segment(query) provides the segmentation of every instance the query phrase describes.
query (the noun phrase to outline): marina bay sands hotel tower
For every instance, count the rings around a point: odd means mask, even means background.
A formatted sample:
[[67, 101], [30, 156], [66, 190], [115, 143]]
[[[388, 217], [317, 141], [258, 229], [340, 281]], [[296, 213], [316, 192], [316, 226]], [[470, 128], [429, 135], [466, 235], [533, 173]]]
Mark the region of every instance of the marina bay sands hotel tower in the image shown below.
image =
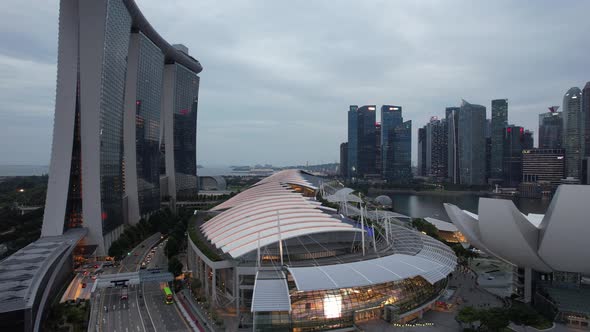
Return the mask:
[[196, 158], [196, 129], [200, 65], [189, 53], [185, 45], [171, 45], [158, 34], [143, 15], [133, 0], [60, 0], [58, 66], [54, 126], [48, 188], [41, 236], [61, 235], [67, 229], [81, 227], [87, 228], [88, 234], [82, 243], [96, 249], [96, 255], [106, 255], [111, 244], [122, 233], [125, 224], [132, 224], [160, 208], [161, 196], [169, 197], [172, 205], [178, 199], [195, 195], [197, 191]]

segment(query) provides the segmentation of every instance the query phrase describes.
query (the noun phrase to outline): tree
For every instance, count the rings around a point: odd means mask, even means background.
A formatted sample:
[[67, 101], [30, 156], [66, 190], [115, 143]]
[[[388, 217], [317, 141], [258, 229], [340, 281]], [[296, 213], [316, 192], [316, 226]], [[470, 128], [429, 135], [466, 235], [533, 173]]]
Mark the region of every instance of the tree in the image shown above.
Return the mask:
[[182, 272], [183, 265], [177, 257], [173, 257], [169, 260], [168, 267], [168, 271], [172, 273], [175, 277], [179, 276]]
[[458, 321], [462, 324], [467, 324], [472, 329], [475, 322], [480, 320], [480, 311], [476, 309], [471, 306], [466, 306], [461, 309], [456, 317], [457, 321]]
[[510, 322], [508, 315], [505, 309], [501, 308], [492, 308], [488, 310], [482, 311], [481, 322], [481, 326], [485, 326], [489, 331], [499, 331], [504, 328], [508, 326]]
[[179, 245], [178, 241], [174, 236], [170, 236], [168, 239], [165, 249], [165, 252], [168, 258], [170, 258], [173, 256], [177, 255], [179, 251]]

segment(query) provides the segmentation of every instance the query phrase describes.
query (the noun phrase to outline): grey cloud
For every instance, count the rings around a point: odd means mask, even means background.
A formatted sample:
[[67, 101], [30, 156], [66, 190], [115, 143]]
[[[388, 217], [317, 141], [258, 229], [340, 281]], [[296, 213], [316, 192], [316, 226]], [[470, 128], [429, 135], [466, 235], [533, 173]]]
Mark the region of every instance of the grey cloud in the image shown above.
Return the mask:
[[[586, 18], [590, 3], [585, 1], [402, 1], [250, 1], [136, 0], [152, 25], [169, 41], [184, 43], [202, 64], [198, 133], [198, 161], [202, 164], [236, 164], [260, 162], [291, 164], [337, 161], [340, 143], [346, 140], [346, 113], [349, 104], [398, 104], [404, 106], [404, 118], [413, 120], [414, 134], [433, 115], [443, 116], [445, 106], [459, 105], [461, 98], [490, 107], [490, 99], [509, 98], [509, 121], [537, 131], [537, 115], [551, 105], [560, 105], [563, 94], [570, 86], [581, 86], [590, 79], [587, 68], [590, 49], [586, 36], [590, 23]], [[46, 2], [10, 0], [4, 7], [12, 9], [0, 14], [0, 68], [8, 59], [28, 61], [31, 65], [18, 67], [11, 79], [0, 69], [0, 112], [22, 120], [21, 110], [25, 110], [46, 120], [36, 124], [45, 127], [15, 145], [24, 149], [32, 147], [37, 136], [43, 135], [41, 142], [50, 142], [51, 124], [54, 94], [57, 22], [57, 1]], [[50, 146], [46, 143], [29, 153], [30, 162], [46, 162]], [[1, 162], [10, 162], [7, 146], [0, 146]]]

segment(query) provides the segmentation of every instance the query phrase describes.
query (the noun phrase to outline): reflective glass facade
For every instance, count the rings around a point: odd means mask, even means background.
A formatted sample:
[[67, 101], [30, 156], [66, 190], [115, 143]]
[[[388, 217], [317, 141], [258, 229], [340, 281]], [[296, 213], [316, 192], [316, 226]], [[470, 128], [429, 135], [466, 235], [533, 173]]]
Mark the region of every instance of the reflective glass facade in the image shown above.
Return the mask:
[[459, 158], [460, 154], [459, 147], [459, 114], [460, 108], [456, 107], [447, 107], [445, 110], [445, 114], [447, 125], [447, 129], [448, 139], [447, 137], [448, 151], [447, 161], [448, 165], [447, 168], [447, 172], [449, 179], [452, 183], [459, 183]]
[[492, 107], [491, 149], [490, 174], [492, 178], [496, 178], [501, 179], [503, 176], [503, 140], [504, 128], [508, 126], [508, 103], [507, 99], [498, 99], [491, 102]]
[[539, 148], [546, 149], [558, 149], [562, 148], [563, 126], [563, 117], [561, 112], [548, 112], [539, 115]]
[[396, 139], [395, 132], [396, 128], [402, 125], [403, 121], [402, 112], [402, 106], [384, 105], [381, 108], [381, 126], [382, 164], [383, 164], [382, 169], [383, 178], [387, 180], [393, 180], [394, 178], [395, 149], [395, 143]]
[[563, 142], [566, 153], [566, 176], [580, 179], [581, 157], [584, 153], [583, 148], [583, 120], [581, 104], [582, 98], [582, 93], [580, 89], [576, 87], [573, 87], [568, 90], [564, 97], [563, 102]]
[[107, 15], [106, 19], [102, 79], [100, 113], [100, 175], [103, 230], [104, 234], [123, 224], [122, 201], [124, 191], [123, 184], [123, 120], [125, 81], [127, 62], [127, 52], [130, 38], [131, 18], [122, 1], [118, 0], [109, 0], [107, 7]]
[[138, 195], [140, 214], [144, 215], [160, 208], [160, 189], [159, 174], [160, 160], [159, 139], [162, 85], [164, 62], [164, 56], [158, 47], [142, 34], [140, 34], [140, 51], [137, 82], [136, 121], [136, 154]]
[[358, 123], [358, 116], [357, 114], [358, 106], [354, 105], [350, 105], [348, 113], [348, 166], [348, 170], [347, 174], [349, 178], [357, 178], [358, 176]]
[[174, 140], [174, 158], [177, 198], [190, 197], [196, 195], [197, 189], [196, 150], [196, 129], [198, 98], [199, 78], [196, 74], [182, 65], [176, 64], [176, 74], [174, 104], [173, 112]]
[[376, 317], [385, 318], [386, 306], [391, 311], [388, 320], [394, 321], [401, 315], [419, 307], [430, 301], [435, 299], [446, 286], [446, 279], [432, 285], [420, 277], [417, 277], [396, 282], [392, 282], [362, 287], [300, 292], [292, 284], [291, 299], [291, 313], [281, 312], [255, 313], [255, 331], [322, 331], [341, 328], [351, 327], [355, 322], [364, 320], [364, 312], [373, 311], [371, 318]]
[[458, 130], [459, 160], [459, 169], [460, 183], [467, 185], [482, 185], [486, 183], [485, 172], [485, 167], [486, 156], [485, 143], [486, 109], [484, 106], [471, 104], [464, 101], [459, 112]]
[[394, 160], [392, 166], [391, 176], [388, 180], [399, 182], [407, 182], [412, 179], [411, 162], [411, 136], [412, 122], [409, 120], [394, 128], [394, 135], [393, 148]]

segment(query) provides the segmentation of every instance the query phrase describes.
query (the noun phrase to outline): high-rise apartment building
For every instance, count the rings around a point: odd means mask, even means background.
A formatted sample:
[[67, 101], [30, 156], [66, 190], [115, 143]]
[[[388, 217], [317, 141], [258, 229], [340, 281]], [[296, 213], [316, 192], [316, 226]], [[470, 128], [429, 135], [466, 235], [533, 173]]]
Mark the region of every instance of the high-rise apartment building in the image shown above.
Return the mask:
[[359, 107], [355, 105], [351, 105], [348, 114], [348, 125], [349, 161], [348, 165], [350, 178], [361, 178], [376, 174], [376, 145], [375, 147], [376, 137], [375, 127], [376, 119], [376, 105], [371, 105]]
[[496, 99], [491, 102], [492, 107], [491, 114], [492, 112], [491, 125], [491, 141], [490, 176], [496, 179], [503, 179], [503, 140], [504, 130], [508, 125], [508, 99]]
[[566, 177], [580, 178], [581, 163], [582, 157], [584, 153], [583, 149], [584, 139], [583, 131], [582, 94], [581, 90], [576, 87], [572, 87], [565, 93], [563, 100], [563, 145], [566, 151]]
[[448, 151], [447, 162], [448, 164], [447, 169], [448, 177], [451, 182], [456, 184], [460, 183], [459, 168], [459, 159], [460, 155], [459, 144], [459, 115], [460, 107], [447, 107], [445, 110], [445, 115], [447, 126], [447, 131], [448, 137], [447, 141]]
[[558, 149], [562, 148], [563, 132], [563, 121], [562, 112], [557, 112], [560, 106], [549, 107], [549, 112], [539, 114], [539, 142], [538, 147], [541, 149]]
[[486, 183], [485, 172], [485, 138], [486, 110], [485, 106], [479, 105], [471, 104], [463, 100], [459, 113], [458, 129], [459, 163], [459, 178], [461, 184], [470, 185], [482, 185]]
[[[100, 0], [92, 1], [60, 0], [57, 88], [53, 140], [47, 196], [41, 237], [59, 235], [69, 228], [84, 227], [89, 231], [84, 243], [97, 247], [96, 255], [105, 255], [112, 242], [122, 233], [125, 220], [135, 223], [140, 215], [157, 209], [159, 204], [158, 184], [159, 180], [158, 150], [162, 115], [173, 111], [159, 98], [166, 98], [162, 91], [166, 88], [164, 63], [184, 67], [195, 79], [202, 68], [198, 61], [168, 44], [150, 25], [132, 0]], [[193, 136], [184, 139], [194, 141], [196, 137], [193, 129]], [[192, 164], [196, 165], [196, 157], [193, 153]], [[198, 85], [186, 89], [198, 89]], [[199, 91], [190, 91], [194, 95]]]

